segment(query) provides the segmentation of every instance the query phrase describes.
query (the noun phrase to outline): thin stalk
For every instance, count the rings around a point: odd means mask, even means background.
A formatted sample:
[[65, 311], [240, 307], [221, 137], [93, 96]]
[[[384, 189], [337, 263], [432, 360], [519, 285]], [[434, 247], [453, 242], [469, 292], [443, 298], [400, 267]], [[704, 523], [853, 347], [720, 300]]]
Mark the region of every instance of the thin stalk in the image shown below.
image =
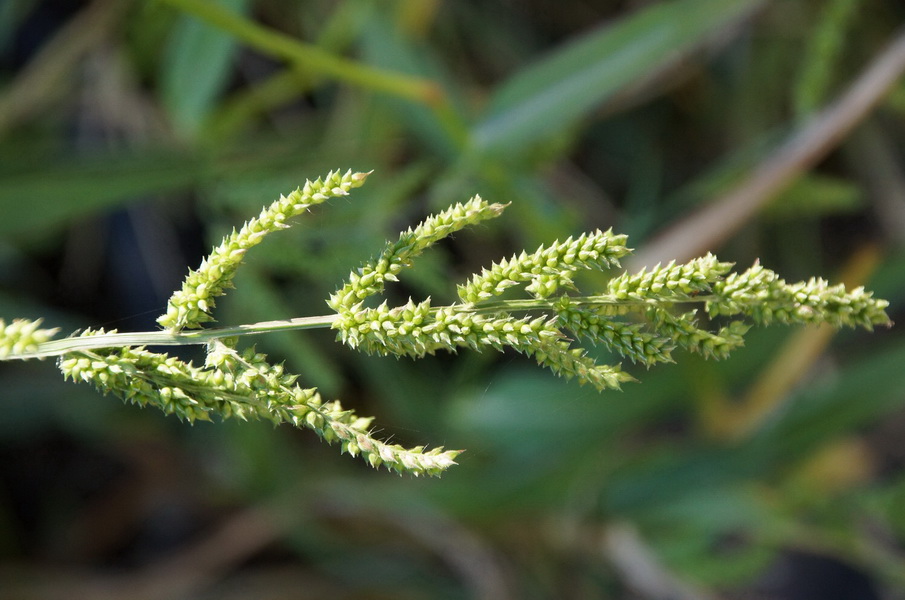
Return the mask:
[[212, 2], [204, 0], [162, 0], [170, 5], [194, 16], [231, 34], [248, 45], [262, 52], [323, 75], [370, 89], [380, 91], [432, 106], [445, 103], [445, 97], [438, 85], [431, 81], [374, 68], [355, 61], [337, 56], [320, 48], [259, 25]]
[[80, 337], [70, 337], [48, 341], [40, 344], [35, 352], [11, 354], [5, 360], [20, 359], [43, 358], [62, 355], [71, 352], [102, 348], [140, 346], [180, 346], [205, 344], [218, 339], [259, 334], [276, 331], [298, 330], [330, 327], [338, 315], [326, 315], [311, 317], [302, 317], [284, 320], [262, 322], [230, 327], [173, 332], [167, 330], [142, 332], [110, 333]]
[[[621, 299], [611, 295], [600, 295], [569, 297], [570, 305], [578, 307], [613, 306], [636, 307], [646, 307], [655, 304], [673, 304], [693, 302], [698, 303], [717, 299], [717, 296], [703, 295], [691, 296], [683, 294], [658, 298], [654, 303], [650, 300], [631, 300]], [[555, 310], [559, 303], [559, 298], [525, 299], [486, 301], [470, 307], [466, 305], [455, 305], [456, 309], [465, 306], [464, 311], [479, 314], [493, 313], [502, 311], [509, 312], [529, 311], [551, 309]]]
[[[229, 327], [174, 332], [169, 330], [138, 332], [112, 333], [84, 336], [74, 336], [42, 342], [35, 351], [7, 355], [3, 360], [45, 358], [94, 349], [117, 347], [202, 345], [219, 339], [262, 334], [270, 332], [328, 328], [339, 318], [337, 314], [259, 322]], [[490, 314], [500, 312], [527, 312], [543, 310], [555, 310], [558, 299], [521, 299], [492, 301], [470, 306], [459, 304], [432, 308], [432, 313], [449, 309], [477, 314]], [[650, 301], [617, 299], [607, 295], [570, 297], [570, 305], [583, 307], [604, 306], [650, 306]], [[661, 300], [668, 303], [703, 302], [713, 298], [709, 296], [683, 296]]]

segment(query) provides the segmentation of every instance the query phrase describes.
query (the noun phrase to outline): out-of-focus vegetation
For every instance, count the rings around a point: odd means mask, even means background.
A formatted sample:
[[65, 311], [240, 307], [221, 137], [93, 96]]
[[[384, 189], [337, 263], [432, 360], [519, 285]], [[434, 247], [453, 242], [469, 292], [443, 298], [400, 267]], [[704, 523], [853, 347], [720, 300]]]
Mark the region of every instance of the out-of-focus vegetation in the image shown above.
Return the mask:
[[[0, 15], [0, 317], [41, 317], [62, 326], [149, 329], [187, 270], [229, 229], [285, 191], [333, 167], [375, 170], [366, 189], [320, 209], [252, 255], [216, 314], [222, 325], [317, 314], [347, 272], [424, 214], [475, 194], [512, 204], [503, 220], [466, 232], [423, 259], [393, 294], [452, 300], [455, 281], [507, 253], [599, 227], [629, 233], [641, 264], [711, 249], [744, 267], [758, 260], [791, 280], [817, 275], [870, 287], [890, 301], [893, 320], [905, 291], [905, 84], [901, 81], [905, 5], [877, 0], [675, 0], [664, 2], [441, 2], [433, 0], [188, 0], [68, 2], [5, 0]], [[560, 380], [516, 355], [462, 353], [412, 361], [358, 355], [336, 344], [330, 331], [264, 336], [257, 345], [325, 393], [380, 419], [386, 436], [408, 445], [431, 442], [468, 450], [441, 480], [398, 478], [341, 457], [304, 433], [255, 423], [185, 424], [64, 383], [47, 363], [4, 364], [0, 373], [0, 590], [15, 598], [838, 598], [905, 597], [905, 345], [896, 328], [870, 333], [777, 329], [752, 331], [747, 347], [723, 363], [690, 357], [643, 373], [643, 382], [604, 395]]]

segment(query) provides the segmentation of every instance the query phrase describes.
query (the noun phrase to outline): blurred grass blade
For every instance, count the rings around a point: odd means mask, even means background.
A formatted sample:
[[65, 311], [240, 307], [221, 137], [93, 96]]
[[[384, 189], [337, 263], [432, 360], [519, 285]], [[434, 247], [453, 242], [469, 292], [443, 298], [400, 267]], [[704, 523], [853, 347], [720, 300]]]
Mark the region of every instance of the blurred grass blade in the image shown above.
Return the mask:
[[[206, 120], [203, 138], [213, 140], [217, 143], [251, 127], [258, 117], [274, 109], [291, 103], [315, 87], [318, 78], [296, 66], [291, 65], [279, 71], [238, 90], [225, 100]], [[371, 11], [367, 8], [354, 3], [345, 3], [336, 8], [321, 26], [316, 43], [320, 48], [337, 54], [347, 48], [358, 35], [362, 23]]]
[[649, 453], [647, 457], [629, 464], [612, 478], [602, 502], [608, 511], [641, 511], [675, 502], [680, 498], [698, 493], [706, 487], [734, 486], [747, 479], [763, 479], [775, 472], [786, 470], [840, 437], [876, 422], [901, 407], [905, 401], [905, 380], [901, 366], [905, 360], [905, 345], [900, 343], [852, 364], [838, 373], [835, 379], [816, 383], [789, 398], [784, 411], [779, 411], [747, 440], [740, 444], [709, 444], [680, 448], [668, 443]]
[[216, 5], [200, 0], [162, 0], [173, 6], [222, 29], [251, 47], [267, 55], [284, 60], [313, 73], [334, 78], [338, 80], [428, 104], [442, 103], [442, 94], [438, 87], [431, 82], [373, 68], [358, 62], [341, 57], [277, 31], [269, 29]]
[[201, 137], [219, 142], [226, 140], [249, 128], [255, 123], [255, 119], [268, 111], [287, 104], [297, 99], [312, 87], [312, 80], [294, 68], [288, 67], [227, 98], [211, 113], [205, 123]]
[[[755, 431], [781, 411], [783, 402], [796, 385], [800, 385], [804, 376], [812, 371], [837, 331], [826, 325], [804, 328], [793, 333], [783, 345], [776, 347], [775, 355], [768, 365], [762, 369], [742, 399], [736, 400], [730, 405], [723, 405], [721, 418], [714, 420], [712, 430], [727, 439], [741, 439]], [[876, 269], [881, 258], [879, 248], [871, 243], [864, 246], [849, 259], [839, 278], [850, 289], [863, 285]]]
[[783, 189], [801, 173], [814, 165], [838, 144], [840, 140], [868, 115], [897, 82], [905, 71], [905, 29], [900, 29], [889, 43], [860, 73], [840, 97], [798, 128], [788, 140], [765, 158], [743, 183], [730, 192], [699, 211], [671, 225], [627, 261], [630, 270], [660, 262], [665, 259], [687, 260], [719, 246], [754, 215], [774, 194]]
[[793, 99], [796, 112], [799, 116], [804, 116], [818, 110], [825, 101], [840, 67], [846, 45], [846, 38], [855, 17], [857, 17], [860, 0], [829, 0], [823, 7], [813, 31], [809, 39], [802, 64], [802, 71], [793, 91]]
[[620, 22], [596, 31], [548, 55], [517, 73], [500, 87], [492, 97], [486, 115], [473, 131], [472, 144], [478, 153], [509, 151], [527, 144], [535, 144], [570, 127], [603, 101], [617, 93], [652, 76], [684, 54], [700, 46], [703, 40], [748, 15], [762, 0], [682, 0], [659, 4], [639, 12]]
[[[163, 103], [169, 112], [174, 128], [182, 136], [193, 138], [204, 121], [227, 82], [228, 75], [236, 48], [235, 39], [220, 30], [184, 14], [175, 25], [162, 62], [161, 92]], [[249, 0], [212, 0], [224, 8], [236, 12], [245, 12]]]
[[130, 3], [116, 0], [96, 1], [82, 9], [45, 43], [11, 82], [0, 89], [0, 137], [12, 127], [21, 127], [24, 122], [42, 111], [61, 95], [72, 94], [71, 75], [83, 57], [107, 39], [123, 14], [127, 12]]
[[757, 431], [751, 439], [751, 445], [764, 455], [768, 455], [779, 464], [792, 464], [835, 438], [875, 422], [890, 412], [901, 407], [905, 398], [905, 376], [901, 367], [905, 359], [905, 345], [896, 344], [857, 362], [838, 374], [836, 380], [812, 384], [788, 401], [787, 409]]
[[46, 232], [72, 219], [84, 218], [96, 211], [119, 205], [136, 198], [189, 185], [199, 178], [199, 161], [191, 156], [169, 152], [165, 154], [101, 155], [86, 159], [69, 161], [58, 165], [43, 165], [34, 169], [0, 177], [0, 235], [15, 238], [27, 238], [39, 232]]
[[[389, 70], [438, 82], [438, 89], [455, 89], [455, 83], [440, 88], [441, 82], [451, 81], [451, 77], [441, 67], [426, 46], [404, 35], [397, 25], [375, 9], [363, 26], [361, 51], [370, 63]], [[447, 102], [442, 105], [435, 105], [432, 110], [426, 107], [399, 101], [392, 103], [392, 109], [400, 116], [399, 121], [403, 123], [438, 152], [451, 158], [457, 156], [468, 134], [462, 113], [461, 104], [455, 96], [444, 91]]]

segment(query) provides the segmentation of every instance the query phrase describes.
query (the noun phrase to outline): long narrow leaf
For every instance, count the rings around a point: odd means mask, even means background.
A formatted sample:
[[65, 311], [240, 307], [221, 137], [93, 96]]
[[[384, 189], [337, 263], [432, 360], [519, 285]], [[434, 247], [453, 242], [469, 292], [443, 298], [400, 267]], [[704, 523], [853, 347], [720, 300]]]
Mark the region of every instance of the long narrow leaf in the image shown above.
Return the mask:
[[474, 129], [471, 140], [474, 150], [481, 154], [513, 149], [540, 142], [572, 126], [595, 107], [618, 92], [646, 79], [697, 47], [706, 39], [747, 15], [760, 4], [762, 0], [682, 0], [658, 4], [617, 23], [598, 30], [544, 57], [517, 73], [500, 87], [492, 97], [485, 116]]
[[250, 47], [267, 55], [287, 61], [296, 67], [352, 84], [421, 102], [431, 104], [442, 102], [439, 89], [431, 82], [405, 76], [398, 73], [387, 72], [341, 57], [277, 31], [260, 25], [223, 8], [202, 0], [163, 0], [169, 4], [227, 32]]
[[85, 159], [67, 161], [57, 165], [42, 165], [24, 172], [0, 176], [0, 235], [26, 238], [38, 232], [46, 232], [74, 218], [82, 218], [91, 213], [123, 204], [135, 198], [188, 186], [199, 178], [199, 160], [192, 156], [146, 152], [140, 154], [120, 156], [102, 155]]
[[[175, 128], [183, 135], [190, 137], [197, 132], [227, 82], [227, 77], [236, 48], [235, 40], [225, 32], [184, 14], [176, 25], [168, 45], [165, 59], [162, 64], [161, 93]], [[231, 10], [242, 13], [247, 6], [249, 0], [219, 0], [219, 4]]]

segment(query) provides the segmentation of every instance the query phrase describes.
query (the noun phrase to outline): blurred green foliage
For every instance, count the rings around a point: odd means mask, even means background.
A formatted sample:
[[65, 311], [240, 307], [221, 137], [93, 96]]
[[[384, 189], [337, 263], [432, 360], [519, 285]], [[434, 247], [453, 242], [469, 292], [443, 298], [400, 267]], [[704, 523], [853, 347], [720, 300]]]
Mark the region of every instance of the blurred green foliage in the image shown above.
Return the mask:
[[[0, 11], [0, 316], [39, 317], [61, 327], [149, 327], [184, 274], [225, 233], [283, 192], [332, 168], [376, 170], [367, 187], [307, 216], [293, 231], [257, 248], [216, 315], [223, 325], [325, 313], [325, 300], [352, 267], [428, 212], [476, 194], [513, 205], [499, 222], [465, 233], [423, 260], [391, 294], [451, 300], [455, 281], [509, 252], [600, 227], [626, 232], [639, 248], [658, 230], [737, 185], [801, 120], [835, 98], [905, 22], [905, 7], [884, 1], [688, 0], [590, 3], [409, 0], [224, 0], [94, 1], [55, 19], [50, 1], [6, 0]], [[664, 580], [676, 598], [740, 597], [765, 585], [764, 574], [792, 550], [816, 553], [858, 568], [891, 597], [905, 595], [905, 451], [905, 344], [893, 330], [842, 334], [827, 347], [816, 332], [758, 331], [730, 361], [715, 364], [692, 357], [651, 371], [622, 392], [601, 394], [564, 382], [514, 355], [437, 356], [415, 362], [357, 355], [334, 343], [330, 332], [267, 336], [257, 344], [305, 379], [387, 425], [385, 435], [410, 445], [429, 441], [467, 450], [454, 470], [435, 482], [396, 478], [345, 459], [303, 433], [251, 423], [189, 426], [99, 397], [83, 386], [64, 385], [50, 364], [1, 365], [0, 588], [19, 590], [18, 597], [95, 597], [101, 583], [139, 598], [276, 597], [403, 598], [654, 598]], [[816, 275], [832, 277], [866, 254], [855, 277], [891, 301], [894, 320], [905, 291], [902, 209], [905, 88], [901, 83], [865, 126], [787, 190], [718, 252], [745, 267], [757, 258], [790, 280]], [[772, 361], [794, 343], [813, 344], [815, 357], [772, 393]], [[42, 566], [53, 560], [67, 568], [50, 582]], [[653, 566], [660, 578], [637, 579], [637, 570]], [[744, 410], [755, 396], [766, 403], [761, 412]], [[103, 566], [129, 567], [108, 581]]]

